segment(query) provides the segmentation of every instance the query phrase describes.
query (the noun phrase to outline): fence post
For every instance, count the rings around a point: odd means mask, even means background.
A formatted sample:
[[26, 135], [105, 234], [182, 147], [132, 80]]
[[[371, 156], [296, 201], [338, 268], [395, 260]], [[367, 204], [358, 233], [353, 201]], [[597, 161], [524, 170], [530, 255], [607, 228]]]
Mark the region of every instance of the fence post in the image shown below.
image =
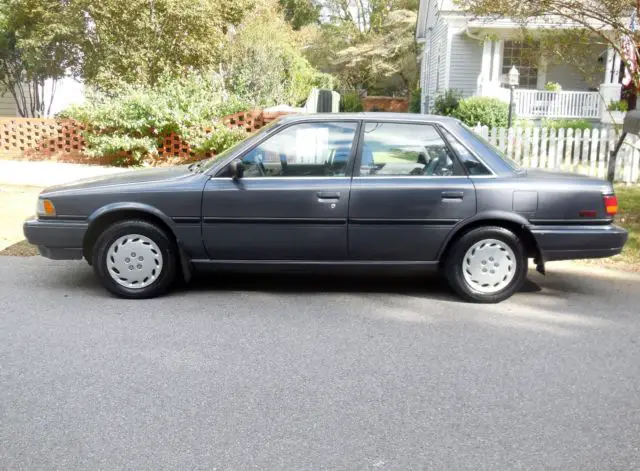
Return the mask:
[[505, 128], [500, 128], [499, 131], [499, 139], [498, 148], [502, 151], [506, 153], [508, 145], [507, 140], [507, 136]]
[[547, 168], [554, 168], [557, 150], [557, 131], [555, 128], [551, 128], [547, 131], [549, 131], [549, 150], [547, 162]]
[[515, 136], [515, 132], [514, 128], [508, 128], [507, 133], [508, 134], [507, 141], [507, 155], [508, 157], [513, 159], [514, 157]]
[[600, 178], [604, 178], [605, 174], [605, 169], [608, 162], [608, 150], [609, 134], [610, 134], [606, 128], [603, 128], [601, 131], [600, 144], [598, 156], [598, 167], [597, 176]]
[[519, 128], [515, 128], [515, 140], [514, 144], [515, 148], [515, 158], [514, 160], [520, 164], [522, 164], [522, 128], [517, 127]]
[[558, 131], [557, 142], [557, 153], [554, 162], [554, 169], [557, 169], [561, 167], [564, 154], [564, 146], [566, 145], [565, 134], [565, 129], [561, 127]]
[[565, 171], [568, 164], [571, 168], [572, 160], [571, 162], [572, 157], [574, 140], [574, 130], [570, 128], [566, 130], [566, 138], [565, 151], [562, 168]]
[[593, 176], [597, 176], [597, 159], [599, 136], [599, 129], [593, 129], [591, 135], [591, 144], [589, 150], [589, 157], [588, 161], [589, 165], [588, 170], [588, 175]]
[[538, 168], [540, 159], [540, 131], [537, 127], [533, 129], [531, 157], [530, 164], [532, 168]]
[[523, 150], [522, 161], [524, 166], [531, 166], [531, 128], [525, 128], [523, 131]]
[[640, 148], [639, 150], [640, 139], [634, 136], [633, 154], [632, 155], [631, 169], [630, 182], [633, 183], [637, 183], [639, 178], [640, 170]]

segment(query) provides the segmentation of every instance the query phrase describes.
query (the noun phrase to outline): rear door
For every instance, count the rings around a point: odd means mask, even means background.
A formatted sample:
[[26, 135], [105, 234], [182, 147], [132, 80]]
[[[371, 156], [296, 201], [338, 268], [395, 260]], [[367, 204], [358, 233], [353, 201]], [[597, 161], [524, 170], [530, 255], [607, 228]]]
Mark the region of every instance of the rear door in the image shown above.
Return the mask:
[[281, 130], [245, 153], [242, 157], [245, 170], [243, 179], [234, 180], [223, 172], [208, 181], [204, 189], [202, 205], [204, 243], [210, 257], [217, 260], [322, 261], [342, 261], [348, 259], [347, 230], [347, 215], [351, 178], [347, 167], [355, 154], [353, 145], [359, 125], [357, 121], [315, 121], [309, 122], [297, 122]]
[[474, 186], [435, 125], [418, 123], [378, 122], [367, 121], [363, 123], [360, 150], [352, 183], [349, 207], [349, 252], [352, 259], [383, 261], [431, 261], [435, 259], [443, 241], [456, 223], [476, 214], [476, 198]]

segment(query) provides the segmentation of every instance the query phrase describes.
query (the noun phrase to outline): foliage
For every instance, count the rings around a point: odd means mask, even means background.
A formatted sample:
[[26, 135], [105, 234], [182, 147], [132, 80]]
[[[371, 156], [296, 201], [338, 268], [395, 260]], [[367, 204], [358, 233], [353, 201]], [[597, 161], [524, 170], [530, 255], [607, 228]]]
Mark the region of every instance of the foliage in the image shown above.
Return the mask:
[[360, 96], [357, 92], [349, 92], [341, 95], [340, 111], [347, 112], [360, 112], [364, 110], [363, 105]]
[[285, 19], [291, 26], [295, 30], [299, 30], [306, 25], [319, 23], [320, 17], [320, 5], [312, 0], [278, 0], [283, 10]]
[[629, 111], [629, 106], [627, 101], [625, 100], [618, 100], [616, 101], [611, 101], [608, 105], [607, 110], [610, 111], [614, 111], [625, 112]]
[[459, 105], [453, 112], [452, 116], [456, 117], [469, 126], [476, 126], [478, 123], [484, 126], [495, 127], [507, 127], [508, 123], [508, 117], [509, 105], [495, 98], [483, 97], [473, 97], [460, 100]]
[[564, 129], [585, 130], [593, 128], [593, 124], [589, 121], [585, 119], [544, 119], [542, 122], [542, 127], [553, 129]]
[[277, 0], [262, 0], [252, 15], [238, 29], [224, 62], [221, 66], [224, 72], [226, 85], [229, 92], [241, 97], [252, 106], [261, 107], [279, 104], [299, 105], [305, 101], [313, 87], [322, 88], [333, 88], [333, 79], [330, 75], [318, 72], [301, 53], [295, 34], [275, 7]]
[[410, 96], [409, 107], [409, 113], [421, 113], [421, 101], [422, 97], [420, 88], [419, 88], [412, 91]]
[[70, 7], [68, 3], [57, 0], [0, 0], [0, 95], [7, 92], [11, 94], [16, 104], [18, 112], [21, 116], [39, 117], [48, 114], [55, 90], [45, 90], [45, 81], [49, 80], [54, 84], [66, 75], [69, 69], [75, 66], [77, 56], [75, 48], [75, 40], [82, 29], [81, 23], [69, 13]]
[[418, 74], [416, 58], [415, 28], [418, 2], [414, 0], [373, 0], [366, 2], [359, 0], [325, 0], [322, 4], [328, 20], [317, 27], [311, 28], [308, 34], [306, 53], [313, 65], [326, 72], [332, 73], [337, 76], [342, 86], [348, 88], [366, 88], [370, 93], [393, 94], [407, 94], [416, 87]]
[[69, 3], [74, 6], [71, 14], [84, 19], [86, 26], [79, 44], [83, 59], [79, 71], [86, 83], [108, 90], [117, 90], [122, 82], [149, 85], [155, 84], [160, 77], [179, 76], [190, 70], [202, 71], [217, 66], [229, 40], [227, 33], [230, 28], [240, 23], [253, 6], [253, 0], [236, 0], [229, 2], [218, 0], [202, 0], [195, 2], [191, 0], [100, 0], [79, 0]]
[[[635, 0], [609, 0], [587, 1], [565, 0], [533, 0], [525, 2], [518, 0], [455, 0], [459, 5], [473, 15], [492, 19], [502, 17], [508, 17], [518, 22], [524, 28], [533, 21], [543, 24], [547, 32], [543, 37], [545, 48], [553, 57], [556, 53], [567, 62], [583, 62], [591, 48], [584, 48], [585, 44], [599, 44], [613, 48], [620, 54], [625, 64], [629, 64], [638, 59], [638, 48], [640, 36], [631, 29], [630, 15], [635, 10], [640, 14], [640, 4]], [[640, 88], [640, 67], [628, 68], [633, 83], [636, 89]], [[624, 38], [630, 38], [635, 47], [624, 47]], [[565, 24], [571, 24], [573, 28], [565, 28]]]
[[159, 143], [163, 137], [175, 132], [199, 152], [210, 150], [219, 151], [238, 140], [238, 134], [221, 128], [217, 121], [221, 117], [247, 108], [247, 104], [225, 94], [221, 78], [214, 76], [189, 75], [181, 79], [161, 78], [155, 87], [136, 85], [125, 85], [113, 95], [97, 92], [89, 93], [85, 104], [68, 108], [62, 117], [76, 120], [89, 126], [84, 136], [87, 142], [87, 154], [91, 156], [114, 155], [124, 151], [132, 151], [137, 164], [142, 157], [155, 155]]
[[559, 83], [555, 82], [547, 82], [543, 88], [547, 91], [554, 92], [558, 92], [562, 91], [562, 87]]
[[447, 116], [453, 116], [459, 106], [463, 94], [459, 91], [454, 89], [450, 89], [445, 91], [436, 97], [434, 103], [434, 114], [438, 115]]

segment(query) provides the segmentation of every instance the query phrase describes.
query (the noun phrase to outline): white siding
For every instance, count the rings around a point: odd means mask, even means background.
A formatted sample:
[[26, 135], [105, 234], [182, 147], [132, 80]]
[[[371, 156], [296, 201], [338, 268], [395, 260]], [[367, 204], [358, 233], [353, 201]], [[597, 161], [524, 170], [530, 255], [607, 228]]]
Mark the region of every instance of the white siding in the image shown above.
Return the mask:
[[470, 38], [463, 33], [457, 33], [452, 35], [451, 40], [450, 71], [449, 88], [461, 91], [465, 97], [473, 96], [476, 92], [478, 76], [480, 75], [482, 66], [483, 45], [480, 41]]
[[[548, 64], [545, 78], [546, 82], [556, 82], [562, 85], [563, 90], [570, 91], [585, 91], [591, 89], [597, 89], [604, 80], [604, 72], [597, 69], [598, 57], [604, 52], [600, 46], [593, 46], [589, 65], [582, 70], [574, 65], [565, 63], [560, 64], [552, 63]], [[585, 75], [591, 75], [590, 77]]]
[[0, 95], [0, 117], [17, 117], [17, 109], [13, 98], [10, 93], [5, 93], [4, 95]]
[[430, 111], [435, 97], [447, 87], [446, 83], [448, 39], [448, 31], [446, 23], [440, 18], [437, 18], [430, 34], [428, 34], [425, 46], [425, 54], [424, 58], [426, 65], [424, 85], [425, 89], [425, 99], [427, 107], [427, 111]]

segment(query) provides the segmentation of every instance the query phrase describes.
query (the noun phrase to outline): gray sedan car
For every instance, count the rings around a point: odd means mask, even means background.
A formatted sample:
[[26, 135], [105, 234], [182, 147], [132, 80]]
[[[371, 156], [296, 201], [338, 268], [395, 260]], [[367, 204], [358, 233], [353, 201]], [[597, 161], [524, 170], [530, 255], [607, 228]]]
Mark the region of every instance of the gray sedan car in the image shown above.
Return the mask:
[[29, 242], [38, 246], [42, 255], [54, 259], [86, 259], [106, 289], [126, 298], [146, 298], [166, 293], [178, 275], [188, 280], [194, 272], [207, 269], [242, 270], [309, 270], [440, 269], [456, 292], [467, 301], [498, 302], [518, 291], [525, 279], [530, 257], [543, 273], [545, 261], [605, 257], [620, 253], [628, 234], [612, 223], [618, 204], [610, 182], [587, 177], [521, 168], [456, 119], [425, 115], [366, 113], [299, 115], [283, 117], [219, 156], [190, 165], [134, 171], [114, 176], [76, 182], [43, 190], [38, 201], [37, 218], [25, 222], [24, 231]]

